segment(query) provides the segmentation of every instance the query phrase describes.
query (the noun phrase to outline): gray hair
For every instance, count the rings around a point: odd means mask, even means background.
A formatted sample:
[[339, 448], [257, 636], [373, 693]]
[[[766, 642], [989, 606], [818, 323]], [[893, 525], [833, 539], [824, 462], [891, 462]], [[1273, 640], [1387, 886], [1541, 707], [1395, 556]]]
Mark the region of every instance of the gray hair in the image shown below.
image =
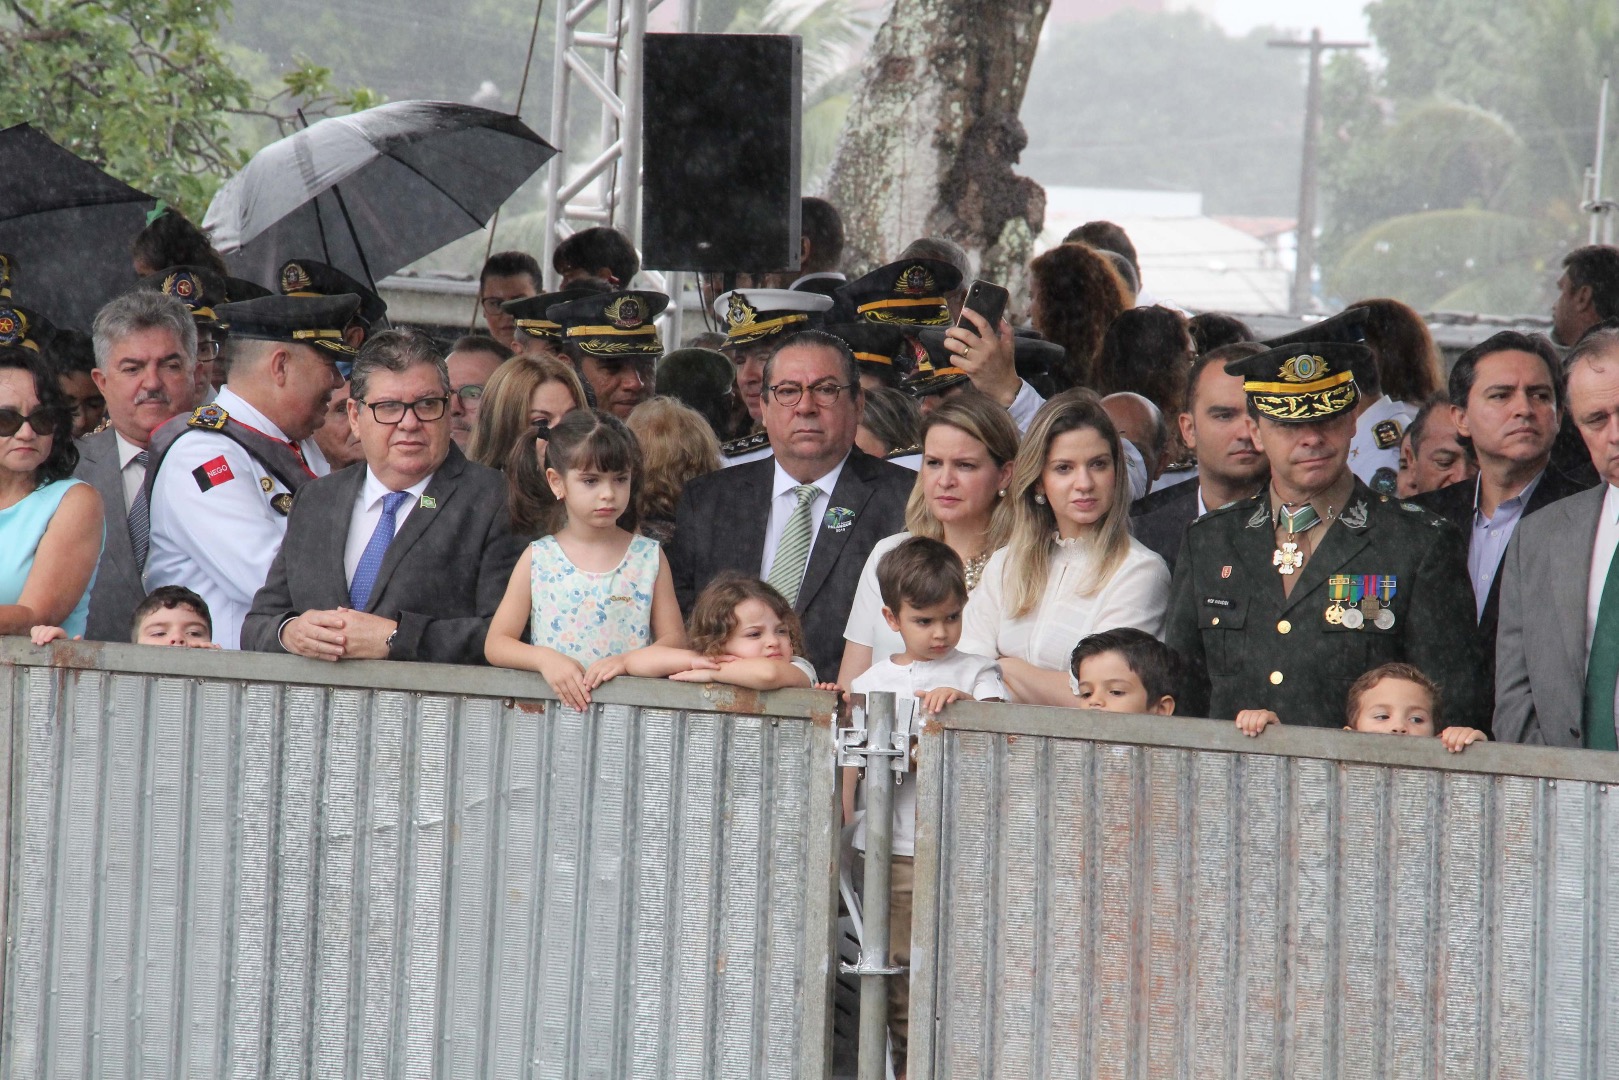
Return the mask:
[[1599, 325], [1586, 333], [1563, 358], [1563, 370], [1565, 375], [1570, 372], [1575, 364], [1583, 360], [1591, 360], [1603, 357], [1611, 352], [1619, 349], [1619, 327]]
[[197, 328], [191, 312], [180, 300], [162, 292], [140, 289], [115, 298], [100, 309], [93, 322], [92, 335], [96, 364], [104, 373], [108, 370], [116, 343], [132, 334], [148, 330], [158, 329], [171, 331], [179, 345], [188, 369], [194, 366], [197, 358]]
[[782, 351], [789, 348], [821, 348], [837, 353], [841, 362], [841, 379], [843, 384], [855, 386], [854, 394], [859, 395], [859, 370], [851, 349], [842, 339], [820, 330], [804, 330], [787, 336], [777, 344], [765, 362], [763, 374], [764, 391], [767, 397], [772, 371], [776, 357]]
[[450, 393], [450, 379], [443, 353], [433, 339], [421, 331], [410, 329], [390, 329], [368, 338], [360, 349], [350, 376], [350, 396], [357, 401], [366, 401], [368, 378], [378, 370], [401, 374], [418, 365], [430, 365], [436, 370], [446, 395]]

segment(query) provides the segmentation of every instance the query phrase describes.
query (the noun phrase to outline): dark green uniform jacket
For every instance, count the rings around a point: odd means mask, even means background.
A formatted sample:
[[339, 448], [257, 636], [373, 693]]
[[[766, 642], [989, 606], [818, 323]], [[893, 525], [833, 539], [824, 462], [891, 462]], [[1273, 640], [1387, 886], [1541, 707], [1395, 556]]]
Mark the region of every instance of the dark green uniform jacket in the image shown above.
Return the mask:
[[[1276, 545], [1267, 494], [1212, 511], [1189, 526], [1174, 573], [1165, 641], [1191, 661], [1207, 697], [1194, 692], [1193, 704], [1206, 704], [1208, 716], [1232, 720], [1241, 709], [1271, 709], [1287, 724], [1343, 727], [1347, 692], [1356, 677], [1384, 662], [1411, 663], [1439, 684], [1442, 692], [1442, 723], [1487, 728], [1494, 690], [1484, 679], [1465, 542], [1450, 523], [1414, 504], [1374, 493], [1357, 479], [1348, 509], [1331, 524], [1288, 598], [1273, 560]], [[1357, 630], [1328, 618], [1332, 603], [1329, 579], [1335, 575], [1393, 575], [1392, 624], [1380, 628], [1369, 616]]]

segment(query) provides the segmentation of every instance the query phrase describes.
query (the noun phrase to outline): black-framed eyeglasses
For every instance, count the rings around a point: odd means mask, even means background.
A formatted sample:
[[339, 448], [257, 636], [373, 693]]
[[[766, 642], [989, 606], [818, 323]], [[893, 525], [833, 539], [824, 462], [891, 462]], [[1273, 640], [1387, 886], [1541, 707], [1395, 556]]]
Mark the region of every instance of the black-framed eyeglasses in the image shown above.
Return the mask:
[[[855, 388], [859, 384], [842, 384], [826, 382], [819, 382], [808, 388], [816, 404], [822, 407], [831, 407], [836, 404], [842, 392]], [[773, 385], [767, 388], [778, 404], [788, 407], [796, 406], [803, 397], [805, 388], [795, 383]]]
[[454, 396], [458, 397], [465, 403], [480, 400], [484, 392], [484, 386], [477, 384], [467, 384], [453, 390]]
[[31, 427], [36, 435], [50, 436], [55, 433], [59, 414], [56, 410], [45, 407], [40, 407], [25, 415], [16, 409], [6, 408], [0, 409], [0, 437], [8, 438], [17, 434], [25, 422]]
[[390, 425], [401, 423], [407, 410], [413, 413], [419, 421], [424, 423], [436, 421], [443, 418], [447, 411], [449, 399], [446, 395], [420, 399], [410, 403], [398, 401], [360, 402], [360, 404], [370, 409], [375, 420], [380, 423]]
[[197, 345], [197, 356], [199, 361], [206, 362], [215, 360], [219, 357], [223, 343], [218, 340], [199, 339]]

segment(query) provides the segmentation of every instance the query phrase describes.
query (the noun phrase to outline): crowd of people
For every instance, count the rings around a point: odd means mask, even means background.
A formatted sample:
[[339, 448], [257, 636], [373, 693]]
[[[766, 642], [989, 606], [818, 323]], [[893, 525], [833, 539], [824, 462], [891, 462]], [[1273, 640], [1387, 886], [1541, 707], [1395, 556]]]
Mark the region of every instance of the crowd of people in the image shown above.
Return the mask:
[[[1552, 337], [1503, 330], [1445, 365], [1420, 315], [1394, 300], [1370, 298], [1285, 337], [1261, 342], [1230, 313], [1189, 314], [1148, 293], [1127, 234], [1094, 221], [1031, 261], [1027, 327], [964, 306], [970, 261], [951, 240], [922, 237], [887, 264], [847, 280], [836, 209], [806, 198], [801, 268], [703, 281], [718, 329], [666, 355], [655, 320], [670, 298], [634, 286], [641, 261], [622, 233], [589, 228], [557, 247], [551, 293], [531, 255], [506, 251], [487, 260], [478, 290], [487, 330], [448, 342], [389, 323], [374, 290], [319, 261], [291, 260], [268, 285], [233, 279], [202, 233], [170, 211], [136, 239], [131, 291], [105, 304], [86, 334], [9, 303], [12, 261], [0, 258], [0, 632], [292, 653], [331, 662], [368, 658], [535, 669], [573, 709], [616, 676], [900, 693], [932, 712], [959, 698], [1220, 718], [1255, 736], [1277, 722], [1439, 736], [1452, 751], [1482, 739], [1614, 750], [1619, 614], [1619, 248], [1583, 247], [1563, 258]], [[895, 851], [903, 866], [915, 833], [907, 787], [896, 806]]]

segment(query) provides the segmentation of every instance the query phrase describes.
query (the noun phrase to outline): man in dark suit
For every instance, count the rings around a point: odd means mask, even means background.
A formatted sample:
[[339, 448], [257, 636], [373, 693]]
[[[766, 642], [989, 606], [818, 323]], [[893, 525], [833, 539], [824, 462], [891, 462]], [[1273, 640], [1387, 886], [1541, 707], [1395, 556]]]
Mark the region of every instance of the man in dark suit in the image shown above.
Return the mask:
[[105, 542], [90, 600], [86, 638], [103, 641], [129, 641], [133, 613], [146, 596], [142, 578], [149, 537], [149, 517], [142, 493], [150, 435], [167, 420], [193, 408], [198, 331], [190, 311], [179, 299], [161, 292], [141, 290], [110, 301], [97, 315], [92, 330], [97, 365], [90, 375], [106, 400], [109, 424], [78, 442], [79, 462], [74, 476], [96, 487], [105, 509]]
[[505, 481], [498, 472], [467, 461], [450, 439], [449, 378], [442, 355], [427, 336], [415, 331], [387, 331], [369, 338], [357, 357], [351, 378], [350, 416], [365, 452], [365, 461], [301, 487], [292, 505], [286, 536], [242, 628], [242, 647], [262, 651], [286, 651], [317, 659], [369, 658], [481, 664], [485, 636], [524, 541], [511, 531], [505, 507]]
[[843, 647], [843, 635], [862, 567], [877, 540], [903, 530], [905, 505], [915, 481], [915, 472], [870, 457], [853, 446], [864, 402], [854, 356], [840, 339], [819, 331], [805, 331], [786, 339], [764, 365], [763, 417], [774, 457], [726, 469], [689, 481], [678, 506], [675, 530], [668, 552], [680, 605], [687, 613], [704, 586], [720, 571], [735, 570], [764, 579], [784, 594], [803, 620], [809, 659], [823, 679], [836, 672]]
[[1468, 542], [1468, 562], [1488, 686], [1494, 686], [1495, 646], [1500, 613], [1502, 559], [1521, 520], [1544, 507], [1590, 486], [1548, 465], [1562, 412], [1561, 362], [1554, 345], [1544, 337], [1504, 330], [1459, 356], [1451, 371], [1448, 390], [1459, 437], [1470, 440], [1479, 464], [1478, 476], [1416, 497], [1412, 500], [1452, 522]]
[[1269, 469], [1267, 458], [1255, 447], [1251, 435], [1242, 378], [1227, 373], [1224, 365], [1263, 353], [1265, 347], [1250, 341], [1219, 347], [1197, 357], [1189, 370], [1187, 409], [1178, 416], [1182, 440], [1195, 454], [1198, 473], [1193, 479], [1153, 492], [1131, 505], [1131, 533], [1139, 540], [1162, 557], [1173, 572], [1187, 526], [1208, 511], [1252, 496], [1262, 488]]

